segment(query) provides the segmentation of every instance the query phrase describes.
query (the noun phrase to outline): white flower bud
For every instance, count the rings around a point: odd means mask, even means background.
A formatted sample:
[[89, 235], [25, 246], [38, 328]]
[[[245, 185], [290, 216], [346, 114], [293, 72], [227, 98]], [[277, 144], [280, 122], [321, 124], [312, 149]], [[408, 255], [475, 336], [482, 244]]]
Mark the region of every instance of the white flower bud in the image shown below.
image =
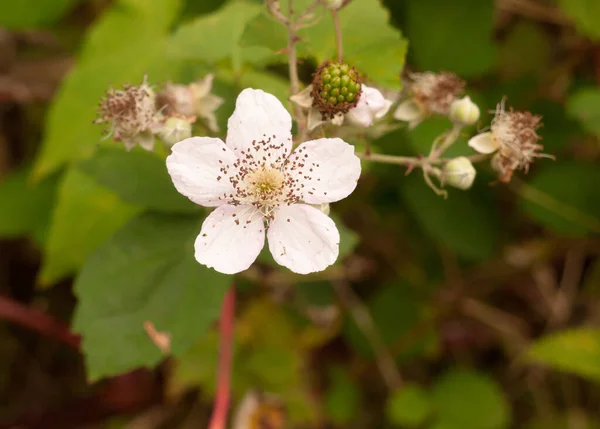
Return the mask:
[[455, 101], [451, 105], [449, 111], [449, 117], [451, 121], [457, 124], [464, 125], [466, 126], [475, 124], [479, 120], [480, 114], [480, 109], [476, 104], [472, 102], [469, 96], [466, 96], [461, 99]]
[[191, 137], [191, 124], [187, 121], [178, 117], [171, 117], [165, 121], [165, 122], [158, 132], [159, 136], [167, 145], [171, 146], [178, 142], [190, 137]]
[[344, 0], [322, 0], [323, 5], [327, 8], [331, 10], [336, 10], [340, 8], [344, 2]]
[[476, 171], [470, 160], [465, 157], [458, 157], [451, 160], [445, 164], [442, 170], [442, 179], [443, 183], [464, 190], [469, 189], [472, 185], [476, 176]]

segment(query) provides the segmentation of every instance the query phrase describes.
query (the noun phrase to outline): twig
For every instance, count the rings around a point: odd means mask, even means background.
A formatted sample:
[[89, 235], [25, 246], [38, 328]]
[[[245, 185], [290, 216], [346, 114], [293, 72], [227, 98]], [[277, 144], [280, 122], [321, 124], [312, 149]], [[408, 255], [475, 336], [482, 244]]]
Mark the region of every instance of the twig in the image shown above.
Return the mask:
[[225, 429], [227, 426], [227, 418], [230, 401], [230, 387], [233, 347], [233, 334], [235, 318], [235, 296], [236, 292], [235, 285], [233, 283], [225, 297], [222, 307], [219, 325], [220, 333], [220, 340], [219, 361], [217, 389], [215, 403], [212, 416], [207, 429]]
[[337, 56], [338, 62], [343, 62], [343, 48], [342, 33], [338, 14], [338, 10], [331, 10], [331, 12], [334, 24], [336, 40]]
[[402, 386], [403, 382], [394, 360], [375, 325], [371, 316], [368, 310], [346, 281], [341, 280], [332, 282], [334, 288], [339, 297], [354, 319], [357, 325], [361, 330], [375, 353], [376, 362], [385, 383], [391, 391], [395, 390]]
[[24, 305], [9, 298], [0, 296], [0, 319], [9, 321], [37, 332], [47, 337], [53, 338], [77, 350], [79, 349], [81, 338], [77, 335], [71, 332], [68, 326], [50, 316]]

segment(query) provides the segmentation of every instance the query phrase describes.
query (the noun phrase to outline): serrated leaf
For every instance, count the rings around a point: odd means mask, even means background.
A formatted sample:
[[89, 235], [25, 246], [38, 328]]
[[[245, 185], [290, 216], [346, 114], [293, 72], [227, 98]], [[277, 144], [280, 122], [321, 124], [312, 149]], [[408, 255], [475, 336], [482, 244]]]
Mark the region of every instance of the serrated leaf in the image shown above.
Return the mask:
[[171, 351], [176, 356], [182, 356], [196, 340], [204, 335], [219, 313], [222, 300], [230, 284], [231, 279], [199, 264], [194, 258], [193, 243], [200, 229], [200, 218], [160, 214], [146, 214], [135, 219], [121, 229], [89, 258], [77, 278], [74, 286], [79, 302], [75, 315], [74, 330], [83, 335], [83, 346], [89, 378], [93, 380], [117, 374], [142, 366], [153, 366], [161, 360], [162, 354], [150, 339], [144, 329], [144, 323], [149, 320], [159, 332], [167, 332], [171, 337]]
[[99, 184], [111, 190], [127, 202], [158, 211], [173, 212], [197, 212], [201, 208], [177, 192], [166, 169], [165, 161], [154, 154], [140, 149], [129, 152], [115, 148], [100, 148], [93, 157], [79, 164], [80, 169], [95, 180]]
[[586, 87], [578, 90], [569, 96], [566, 106], [566, 110], [569, 116], [577, 120], [586, 131], [600, 138], [600, 90], [596, 87]]
[[549, 334], [535, 341], [528, 351], [526, 356], [529, 361], [541, 364], [557, 370], [572, 373], [600, 383], [600, 330], [592, 328], [578, 328]]
[[386, 407], [386, 413], [389, 421], [395, 424], [412, 428], [422, 427], [424, 423], [433, 411], [431, 402], [428, 392], [420, 386], [415, 384], [406, 384], [392, 394], [389, 398]]
[[[404, 66], [407, 47], [407, 41], [402, 36], [401, 32], [392, 26], [389, 22], [389, 12], [376, 0], [353, 0], [338, 13], [343, 37], [344, 60], [358, 69], [362, 73], [379, 85], [394, 88], [399, 88], [400, 84], [399, 76]], [[300, 43], [299, 50], [303, 56], [314, 56], [320, 62], [330, 59], [336, 58], [336, 42], [332, 18], [320, 7], [320, 12], [325, 14], [317, 24], [300, 31], [299, 35], [305, 43]]]
[[[111, 86], [118, 86], [125, 83], [140, 84], [145, 73], [150, 73], [150, 81], [154, 82], [162, 77], [157, 73], [159, 68], [165, 68], [162, 52], [165, 36], [178, 11], [180, 0], [118, 0], [108, 9], [89, 32], [84, 44], [77, 64], [63, 82], [50, 108], [45, 129], [45, 135], [34, 169], [34, 175], [38, 180], [57, 169], [65, 163], [79, 158], [92, 151], [94, 146], [101, 138], [101, 127], [92, 123], [96, 116], [97, 105], [104, 92]], [[128, 34], [124, 38], [124, 30]]]
[[475, 194], [473, 189], [468, 192], [450, 190], [450, 196], [446, 199], [437, 195], [425, 185], [421, 177], [415, 176], [404, 179], [401, 191], [404, 198], [413, 215], [424, 230], [432, 239], [443, 244], [463, 258], [475, 261], [481, 261], [491, 256], [494, 252], [498, 233], [496, 212], [492, 201], [486, 201], [486, 194], [482, 192]]
[[464, 0], [457, 2], [453, 2], [434, 0], [407, 1], [407, 35], [411, 45], [411, 54], [414, 58], [416, 65], [422, 70], [430, 70], [435, 72], [445, 70], [454, 72], [463, 77], [472, 77], [481, 75], [489, 71], [493, 65], [495, 57], [495, 47], [493, 43], [494, 31], [493, 15], [494, 5], [492, 0]]
[[239, 41], [247, 23], [263, 9], [259, 4], [242, 1], [230, 1], [223, 7], [210, 15], [202, 16], [181, 26], [170, 39], [167, 45], [167, 56], [172, 59], [183, 60], [194, 60], [210, 64], [214, 64], [222, 60], [230, 60], [234, 71], [239, 72], [245, 58], [260, 62], [266, 54], [263, 48], [250, 48], [250, 55], [240, 46]]
[[57, 186], [57, 177], [51, 177], [38, 184], [30, 183], [29, 178], [30, 168], [25, 168], [14, 172], [0, 182], [0, 237], [15, 237], [23, 235], [31, 235], [40, 245], [45, 240]]
[[82, 265], [86, 258], [92, 251], [106, 240], [119, 228], [136, 214], [139, 209], [132, 205], [124, 202], [109, 190], [100, 186], [87, 175], [72, 167], [66, 172], [59, 186], [56, 204], [52, 217], [48, 239], [45, 246], [44, 253], [45, 258], [39, 276], [39, 280], [42, 286], [48, 286], [72, 273]]
[[509, 427], [510, 421], [510, 409], [501, 389], [495, 381], [483, 374], [469, 370], [454, 369], [443, 375], [437, 382], [433, 388], [431, 398], [433, 402], [436, 416], [441, 427], [452, 429], [501, 429]]
[[17, 1], [4, 1], [0, 2], [0, 27], [5, 27], [9, 29], [25, 29], [33, 27], [43, 26], [54, 23], [57, 20], [80, 0], [21, 0]]
[[575, 25], [580, 33], [596, 41], [600, 40], [600, 27], [597, 25], [600, 20], [600, 3], [596, 0], [558, 0], [558, 5], [567, 16], [574, 21]]
[[600, 170], [593, 165], [571, 162], [569, 163], [553, 163], [547, 166], [531, 179], [528, 185], [521, 188], [520, 193], [521, 197], [520, 206], [529, 216], [552, 231], [562, 234], [578, 236], [586, 235], [591, 231], [600, 233], [600, 201], [597, 197], [600, 180]]

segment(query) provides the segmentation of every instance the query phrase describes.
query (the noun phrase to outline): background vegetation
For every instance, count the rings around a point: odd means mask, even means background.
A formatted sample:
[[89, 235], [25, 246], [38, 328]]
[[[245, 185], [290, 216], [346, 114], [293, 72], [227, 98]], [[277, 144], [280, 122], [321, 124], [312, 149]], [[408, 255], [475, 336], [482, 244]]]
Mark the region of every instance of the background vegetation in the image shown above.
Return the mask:
[[[267, 257], [238, 278], [235, 357], [232, 383], [234, 406], [253, 388], [277, 395], [259, 412], [274, 416], [285, 403], [285, 423], [272, 417], [272, 428], [587, 429], [600, 427], [600, 262], [600, 168], [600, 2], [592, 0], [385, 0], [354, 0], [341, 14], [346, 59], [385, 89], [401, 90], [401, 70], [453, 71], [469, 82], [468, 94], [482, 107], [482, 124], [490, 123], [489, 110], [506, 94], [509, 105], [543, 115], [542, 144], [558, 159], [539, 161], [528, 175], [518, 175], [508, 184], [497, 184], [491, 170], [481, 167], [474, 187], [467, 192], [452, 190], [447, 201], [435, 195], [416, 174], [407, 176], [400, 166], [364, 165], [359, 187], [350, 198], [331, 207], [342, 232], [342, 258], [325, 273], [301, 277], [271, 265]], [[208, 73], [215, 73], [214, 93], [226, 100], [216, 114], [222, 131], [233, 109], [236, 95], [244, 87], [262, 88], [285, 101], [289, 95], [285, 29], [270, 18], [259, 0], [24, 0], [0, 2], [0, 365], [0, 427], [55, 428], [205, 428], [215, 392], [219, 337], [215, 322], [231, 279], [197, 265], [191, 247], [205, 213], [175, 192], [164, 168], [164, 152], [124, 151], [120, 144], [101, 140], [101, 128], [92, 125], [98, 101], [107, 88], [125, 83], [174, 81], [188, 83]], [[403, 126], [372, 141], [375, 150], [398, 155], [425, 154], [434, 138], [450, 124], [434, 117], [410, 132]], [[317, 63], [335, 55], [335, 38], [328, 14], [314, 26], [301, 31], [299, 45], [301, 79], [307, 84]], [[172, 356], [167, 359], [149, 339], [142, 323], [149, 320], [172, 335]], [[471, 153], [465, 142], [451, 147], [452, 156]]]

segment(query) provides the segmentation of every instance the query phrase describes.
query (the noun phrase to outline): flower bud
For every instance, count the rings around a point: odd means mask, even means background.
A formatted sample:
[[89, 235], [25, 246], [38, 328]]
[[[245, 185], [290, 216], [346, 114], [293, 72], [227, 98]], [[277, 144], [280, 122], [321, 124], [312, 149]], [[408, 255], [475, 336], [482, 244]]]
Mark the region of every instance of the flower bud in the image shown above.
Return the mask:
[[344, 2], [344, 0], [322, 0], [322, 4], [328, 9], [333, 10], [337, 10], [341, 7]]
[[480, 114], [480, 109], [476, 104], [472, 102], [469, 96], [466, 96], [461, 99], [455, 101], [451, 105], [449, 111], [449, 117], [451, 121], [457, 124], [468, 126], [475, 124], [479, 120]]
[[465, 157], [458, 157], [451, 160], [445, 164], [442, 170], [442, 176], [441, 178], [443, 183], [464, 190], [469, 189], [473, 183], [476, 175], [476, 171], [469, 159]]
[[321, 114], [324, 119], [332, 119], [339, 113], [344, 114], [357, 105], [362, 91], [361, 81], [358, 72], [352, 67], [344, 63], [334, 63], [326, 60], [316, 71], [313, 78], [312, 89], [311, 93], [313, 100], [313, 105]]
[[167, 145], [171, 146], [178, 142], [187, 138], [191, 137], [191, 124], [187, 121], [178, 117], [171, 117], [165, 121], [165, 122], [158, 132], [159, 136]]

